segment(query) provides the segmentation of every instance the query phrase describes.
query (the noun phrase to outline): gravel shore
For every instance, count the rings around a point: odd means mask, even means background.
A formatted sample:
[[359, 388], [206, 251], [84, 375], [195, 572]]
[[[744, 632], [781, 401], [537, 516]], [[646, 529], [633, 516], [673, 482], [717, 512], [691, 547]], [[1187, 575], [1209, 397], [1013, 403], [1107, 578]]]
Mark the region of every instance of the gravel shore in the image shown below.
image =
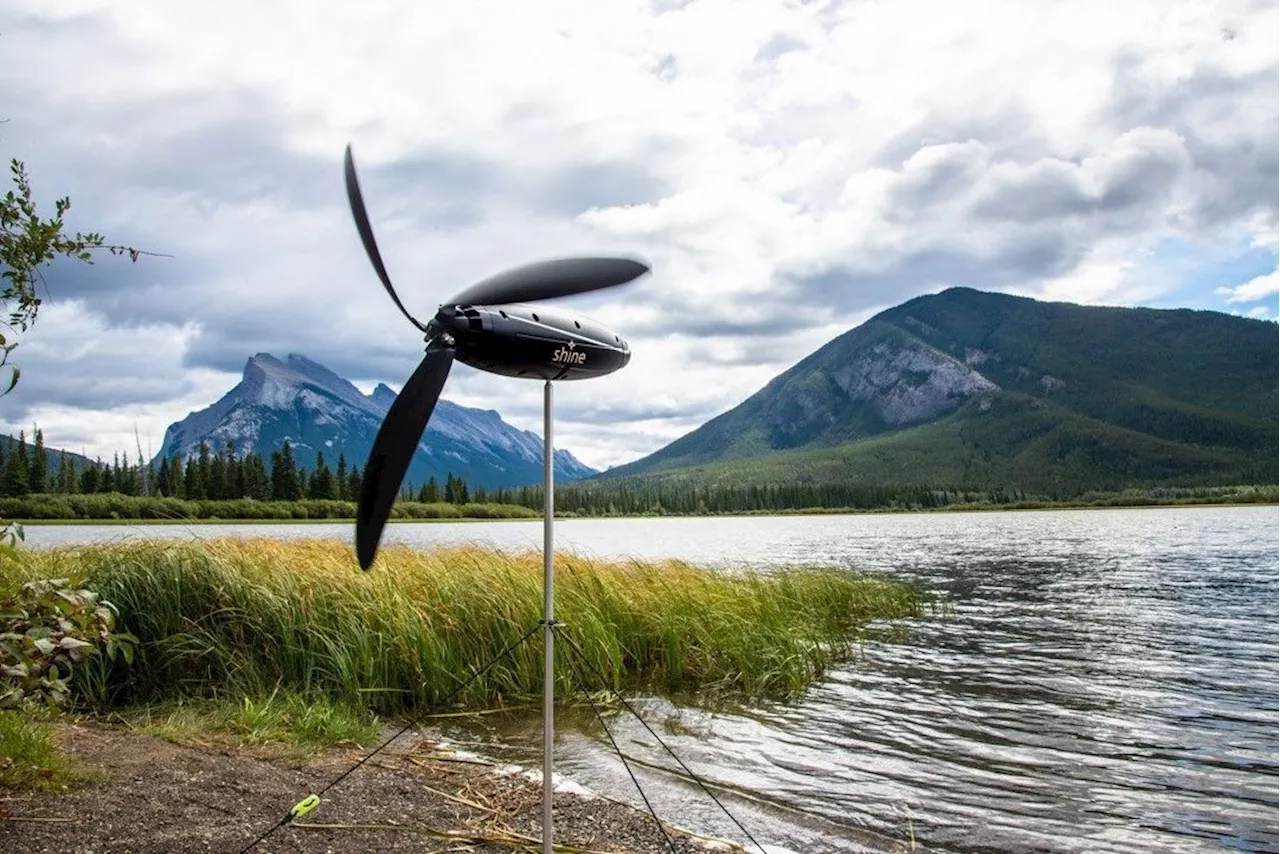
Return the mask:
[[[280, 820], [293, 805], [355, 764], [368, 751], [341, 747], [310, 756], [210, 744], [178, 745], [120, 727], [97, 724], [64, 725], [64, 745], [93, 779], [61, 793], [0, 792], [0, 850], [33, 854], [178, 854], [182, 852], [239, 852]], [[252, 850], [260, 854], [343, 854], [359, 852], [541, 852], [541, 780], [449, 749], [427, 733], [408, 733], [325, 793], [319, 807], [298, 821], [280, 826]], [[555, 795], [555, 841], [567, 851], [694, 854], [743, 851], [738, 846], [696, 837], [667, 826], [673, 849], [648, 814], [565, 785]]]

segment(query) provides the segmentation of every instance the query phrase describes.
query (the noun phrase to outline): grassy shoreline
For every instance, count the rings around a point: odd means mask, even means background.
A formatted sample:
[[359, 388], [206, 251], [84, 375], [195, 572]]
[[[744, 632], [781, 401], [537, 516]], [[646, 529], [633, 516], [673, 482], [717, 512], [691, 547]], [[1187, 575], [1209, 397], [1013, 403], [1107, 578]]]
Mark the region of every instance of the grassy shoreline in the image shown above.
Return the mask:
[[[292, 751], [377, 742], [388, 721], [408, 721], [430, 712], [516, 708], [529, 703], [542, 688], [542, 559], [537, 551], [508, 552], [472, 547], [420, 550], [386, 547], [368, 574], [353, 566], [347, 545], [335, 540], [223, 539], [205, 541], [120, 543], [15, 551], [0, 562], [0, 602], [34, 579], [71, 578], [118, 607], [117, 632], [132, 632], [138, 639], [132, 663], [99, 655], [77, 665], [71, 674], [77, 713], [179, 744], [223, 744], [233, 748], [281, 745]], [[556, 695], [572, 702], [579, 690], [636, 689], [709, 698], [787, 698], [801, 693], [831, 665], [850, 656], [868, 626], [918, 616], [924, 611], [920, 592], [904, 584], [830, 568], [723, 572], [676, 561], [598, 561], [564, 553], [557, 560], [557, 617], [587, 663], [558, 642]], [[0, 713], [0, 788], [56, 789], [85, 780], [83, 772], [57, 745], [55, 717], [38, 702]]]
[[[542, 683], [542, 561], [540, 553], [454, 546], [421, 551], [391, 545], [366, 574], [353, 565], [346, 544], [333, 540], [225, 539], [116, 543], [15, 550], [0, 560], [0, 602], [14, 595], [29, 580], [61, 578], [96, 592], [119, 609], [114, 631], [137, 635], [132, 662], [97, 654], [72, 668], [74, 714], [179, 743], [216, 743], [235, 748], [283, 744], [288, 751], [377, 742], [387, 724], [434, 712], [534, 708]], [[787, 568], [769, 572], [701, 568], [681, 561], [600, 561], [562, 552], [557, 561], [557, 618], [582, 652], [585, 665], [564, 641], [557, 644], [557, 696], [574, 703], [580, 690], [643, 690], [694, 701], [781, 699], [797, 696], [834, 664], [851, 656], [863, 637], [924, 613], [922, 594], [906, 584], [834, 568]], [[0, 713], [0, 787], [55, 788], [78, 779], [77, 769], [59, 752], [53, 733], [58, 719], [39, 700]]]
[[[362, 573], [352, 564], [347, 544], [331, 539], [224, 538], [198, 541], [143, 541], [23, 550], [0, 564], [0, 596], [31, 579], [73, 577], [119, 607], [119, 628], [140, 638], [133, 665], [96, 659], [76, 674], [81, 691], [97, 706], [140, 705], [196, 697], [288, 695], [328, 698], [385, 715], [420, 710], [447, 698], [480, 667], [540, 624], [542, 604], [541, 553], [455, 546], [422, 551], [400, 546], [385, 547], [371, 572]], [[828, 568], [722, 572], [677, 561], [603, 561], [563, 553], [557, 558], [557, 616], [610, 687], [705, 691], [754, 697], [795, 695], [853, 650], [868, 623], [920, 615], [921, 594], [904, 584]], [[502, 705], [541, 691], [541, 644], [534, 637], [470, 685], [456, 700], [472, 707]], [[574, 690], [568, 645], [559, 643], [558, 691]]]

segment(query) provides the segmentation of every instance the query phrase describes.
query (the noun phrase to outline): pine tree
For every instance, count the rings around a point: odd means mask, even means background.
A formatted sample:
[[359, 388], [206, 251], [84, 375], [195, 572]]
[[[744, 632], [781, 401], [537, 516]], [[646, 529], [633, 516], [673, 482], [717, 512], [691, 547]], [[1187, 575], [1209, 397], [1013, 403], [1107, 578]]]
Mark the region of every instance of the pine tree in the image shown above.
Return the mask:
[[310, 499], [333, 499], [337, 497], [333, 474], [329, 468], [322, 452], [317, 452], [315, 469], [309, 485], [307, 494]]
[[98, 491], [101, 493], [109, 493], [116, 490], [118, 463], [118, 456], [117, 454], [115, 466], [108, 464], [102, 462], [100, 458], [96, 458], [100, 466], [100, 470], [98, 480]]
[[264, 501], [271, 499], [271, 481], [261, 456], [255, 453], [247, 454], [243, 461], [244, 481], [244, 496], [250, 498]]
[[244, 462], [236, 456], [234, 441], [228, 440], [224, 448], [225, 483], [224, 487], [227, 498], [236, 499], [245, 498]]
[[134, 472], [128, 460], [127, 452], [125, 452], [122, 459], [117, 457], [113, 468], [114, 472], [115, 491], [127, 495], [135, 495], [135, 481]]
[[440, 488], [437, 480], [433, 474], [423, 487], [420, 500], [427, 503], [438, 503], [441, 499]]
[[294, 459], [290, 443], [286, 440], [283, 444], [282, 451], [282, 462], [285, 468], [285, 475], [286, 500], [296, 501], [301, 499], [303, 495], [300, 473]]
[[286, 440], [279, 452], [273, 454], [273, 461], [271, 477], [272, 489], [272, 499], [279, 500], [298, 501], [302, 496], [301, 480], [294, 460], [290, 443]]
[[11, 497], [21, 497], [27, 495], [29, 491], [27, 450], [25, 439], [25, 431], [21, 431], [18, 445], [11, 448], [10, 452], [7, 456], [6, 463], [2, 478], [4, 495]]
[[206, 488], [208, 498], [217, 500], [228, 498], [227, 481], [226, 463], [221, 454], [210, 457], [209, 466], [209, 478]]
[[99, 474], [98, 467], [91, 462], [88, 462], [80, 474], [81, 493], [90, 494], [98, 492], [99, 482]]
[[350, 501], [358, 501], [361, 495], [362, 483], [362, 474], [361, 469], [357, 466], [352, 466], [348, 475], [348, 479], [347, 490]]
[[75, 463], [67, 455], [65, 449], [60, 452], [57, 480], [57, 491], [62, 494], [73, 494], [78, 491], [78, 481]]
[[174, 497], [182, 498], [186, 497], [183, 466], [181, 457], [175, 452], [171, 460], [169, 469], [168, 494]]
[[349, 493], [348, 488], [347, 466], [344, 453], [340, 452], [335, 475], [335, 487], [338, 500], [350, 500], [353, 496]]
[[270, 498], [273, 500], [282, 500], [284, 490], [283, 483], [283, 467], [281, 461], [281, 455], [279, 449], [271, 452], [270, 475]]
[[43, 493], [51, 490], [48, 480], [48, 464], [43, 437], [43, 432], [37, 427], [33, 427], [34, 433], [34, 448], [28, 474], [28, 482], [30, 491], [34, 493]]
[[169, 487], [170, 469], [168, 459], [162, 458], [160, 466], [156, 478], [156, 494], [161, 497], [166, 497], [170, 496]]
[[212, 484], [212, 464], [209, 445], [203, 439], [199, 446], [196, 461], [196, 494], [188, 497], [203, 499], [210, 498], [210, 488]]

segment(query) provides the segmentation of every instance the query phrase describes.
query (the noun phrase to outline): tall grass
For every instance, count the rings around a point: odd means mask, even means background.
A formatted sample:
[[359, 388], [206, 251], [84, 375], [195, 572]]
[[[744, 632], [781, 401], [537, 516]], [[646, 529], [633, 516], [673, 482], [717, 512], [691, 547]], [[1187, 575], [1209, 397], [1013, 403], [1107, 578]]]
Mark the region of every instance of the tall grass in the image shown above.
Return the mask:
[[[383, 713], [417, 708], [436, 703], [541, 621], [542, 556], [471, 547], [424, 551], [389, 546], [368, 574], [358, 570], [349, 545], [329, 540], [222, 539], [197, 542], [145, 542], [27, 551], [0, 569], [0, 589], [32, 577], [87, 576], [86, 584], [120, 607], [120, 626], [141, 639], [133, 667], [104, 663], [96, 681], [116, 702], [149, 702], [181, 696], [260, 696], [277, 689], [349, 700]], [[753, 695], [787, 695], [798, 691], [849, 650], [861, 626], [872, 620], [916, 615], [920, 606], [916, 593], [902, 585], [829, 569], [795, 569], [775, 573], [719, 572], [680, 562], [600, 561], [565, 554], [557, 556], [557, 618], [613, 686], [725, 690]], [[543, 677], [540, 632], [498, 663], [458, 698], [467, 704], [496, 704], [538, 692]], [[559, 644], [561, 692], [572, 688], [566, 644]]]

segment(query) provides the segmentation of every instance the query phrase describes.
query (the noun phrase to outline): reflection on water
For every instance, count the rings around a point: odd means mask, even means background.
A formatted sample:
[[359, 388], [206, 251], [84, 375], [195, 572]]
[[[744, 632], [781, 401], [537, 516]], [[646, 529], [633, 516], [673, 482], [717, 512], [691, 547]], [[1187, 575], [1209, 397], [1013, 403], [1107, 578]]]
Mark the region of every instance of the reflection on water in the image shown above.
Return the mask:
[[[798, 703], [734, 710], [707, 710], [654, 698], [636, 698], [647, 718], [689, 765], [714, 784], [756, 837], [778, 851], [821, 852], [880, 850], [915, 839], [927, 851], [1277, 851], [1277, 513], [1275, 508], [1173, 509], [819, 517], [565, 521], [556, 528], [561, 547], [603, 556], [670, 556], [726, 564], [833, 563], [882, 571], [921, 582], [954, 604], [953, 616], [916, 621], [905, 643], [868, 643], [859, 659], [833, 672]], [[742, 838], [705, 797], [665, 772], [675, 765], [630, 718], [611, 714], [609, 723], [661, 813], [684, 825]], [[628, 779], [588, 713], [565, 712], [557, 767], [597, 789], [635, 799]], [[539, 548], [542, 529], [535, 523], [391, 525], [388, 540], [420, 544], [477, 540], [505, 547]], [[233, 533], [279, 536], [351, 535], [349, 524], [331, 526], [193, 527], [197, 535]], [[104, 529], [28, 528], [28, 539], [36, 544], [91, 539]], [[540, 745], [536, 720], [508, 721], [496, 732], [528, 744], [531, 758]], [[105, 529], [109, 536], [167, 535], [173, 529]], [[457, 733], [458, 737], [485, 738], [483, 727]]]

